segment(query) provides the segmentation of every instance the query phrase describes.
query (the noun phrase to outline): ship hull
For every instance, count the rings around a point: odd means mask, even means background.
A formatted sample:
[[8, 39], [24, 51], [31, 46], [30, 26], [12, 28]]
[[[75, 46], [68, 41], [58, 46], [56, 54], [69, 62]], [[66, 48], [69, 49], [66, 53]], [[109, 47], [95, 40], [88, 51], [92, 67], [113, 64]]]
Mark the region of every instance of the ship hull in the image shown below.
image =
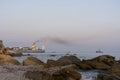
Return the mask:
[[15, 52], [28, 53], [45, 53], [45, 50], [12, 50]]

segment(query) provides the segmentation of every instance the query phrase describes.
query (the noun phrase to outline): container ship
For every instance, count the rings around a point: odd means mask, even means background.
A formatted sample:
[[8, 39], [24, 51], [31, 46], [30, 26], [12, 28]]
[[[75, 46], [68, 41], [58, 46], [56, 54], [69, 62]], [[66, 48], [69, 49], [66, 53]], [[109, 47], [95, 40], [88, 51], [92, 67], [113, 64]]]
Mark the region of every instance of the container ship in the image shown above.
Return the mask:
[[31, 47], [32, 48], [28, 47], [20, 47], [22, 48], [18, 47], [14, 47], [13, 46], [12, 51], [15, 52], [28, 53], [45, 53], [45, 46], [44, 45], [40, 47], [42, 48], [37, 48], [34, 42]]

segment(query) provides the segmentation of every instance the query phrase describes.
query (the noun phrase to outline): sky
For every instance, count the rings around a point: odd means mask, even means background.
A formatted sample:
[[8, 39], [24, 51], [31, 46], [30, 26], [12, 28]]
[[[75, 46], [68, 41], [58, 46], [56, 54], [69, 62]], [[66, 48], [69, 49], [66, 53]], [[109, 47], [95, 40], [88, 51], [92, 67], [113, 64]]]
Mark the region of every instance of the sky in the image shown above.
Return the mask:
[[38, 41], [37, 46], [43, 45], [43, 43], [46, 47], [46, 51], [74, 51], [78, 52], [83, 51], [89, 51], [87, 52], [93, 51], [93, 52], [99, 49], [101, 49], [107, 52], [120, 52], [120, 45], [119, 40], [120, 42], [120, 35], [119, 37], [120, 31], [120, 0], [0, 0], [0, 39], [3, 40], [5, 46], [10, 47], [20, 46], [18, 47], [27, 46], [31, 46], [33, 42]]

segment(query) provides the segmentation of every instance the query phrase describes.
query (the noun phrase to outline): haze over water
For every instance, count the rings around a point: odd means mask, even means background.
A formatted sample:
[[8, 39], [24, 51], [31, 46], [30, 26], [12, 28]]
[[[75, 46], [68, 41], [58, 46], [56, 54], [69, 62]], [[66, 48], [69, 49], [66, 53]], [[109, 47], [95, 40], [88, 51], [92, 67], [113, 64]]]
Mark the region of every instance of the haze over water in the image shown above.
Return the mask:
[[120, 43], [119, 45], [120, 38], [119, 34], [120, 34], [120, 5], [120, 0], [18, 0], [0, 0], [0, 39], [4, 41], [5, 46], [13, 47], [16, 46], [22, 47], [23, 46], [31, 46], [33, 42], [37, 41], [38, 40], [41, 42], [37, 43], [37, 46], [45, 44], [47, 52], [56, 51], [60, 52], [69, 51], [81, 52], [79, 51], [86, 52], [94, 52], [99, 49], [103, 50], [105, 52], [120, 52]]

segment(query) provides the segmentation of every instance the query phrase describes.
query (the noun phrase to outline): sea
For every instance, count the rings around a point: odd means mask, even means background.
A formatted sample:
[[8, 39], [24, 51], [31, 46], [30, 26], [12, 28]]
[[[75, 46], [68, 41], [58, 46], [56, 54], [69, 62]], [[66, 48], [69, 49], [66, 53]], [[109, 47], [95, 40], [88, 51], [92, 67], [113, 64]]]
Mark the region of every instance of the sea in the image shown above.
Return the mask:
[[[16, 59], [20, 62], [22, 63], [24, 59], [25, 60], [27, 57], [32, 56], [33, 56], [39, 59], [45, 63], [46, 63], [48, 59], [56, 60], [63, 56], [68, 55], [73, 55], [77, 57], [82, 60], [84, 59], [85, 60], [94, 58], [101, 55], [109, 55], [114, 56], [116, 60], [120, 60], [120, 53], [71, 53], [73, 52], [69, 53], [71, 52], [67, 53], [53, 53], [49, 52], [51, 53], [23, 53], [24, 56], [18, 57], [13, 57]], [[82, 80], [96, 80], [97, 75], [101, 72], [97, 70], [94, 70], [84, 71], [82, 70], [78, 70], [78, 71], [82, 76]]]

